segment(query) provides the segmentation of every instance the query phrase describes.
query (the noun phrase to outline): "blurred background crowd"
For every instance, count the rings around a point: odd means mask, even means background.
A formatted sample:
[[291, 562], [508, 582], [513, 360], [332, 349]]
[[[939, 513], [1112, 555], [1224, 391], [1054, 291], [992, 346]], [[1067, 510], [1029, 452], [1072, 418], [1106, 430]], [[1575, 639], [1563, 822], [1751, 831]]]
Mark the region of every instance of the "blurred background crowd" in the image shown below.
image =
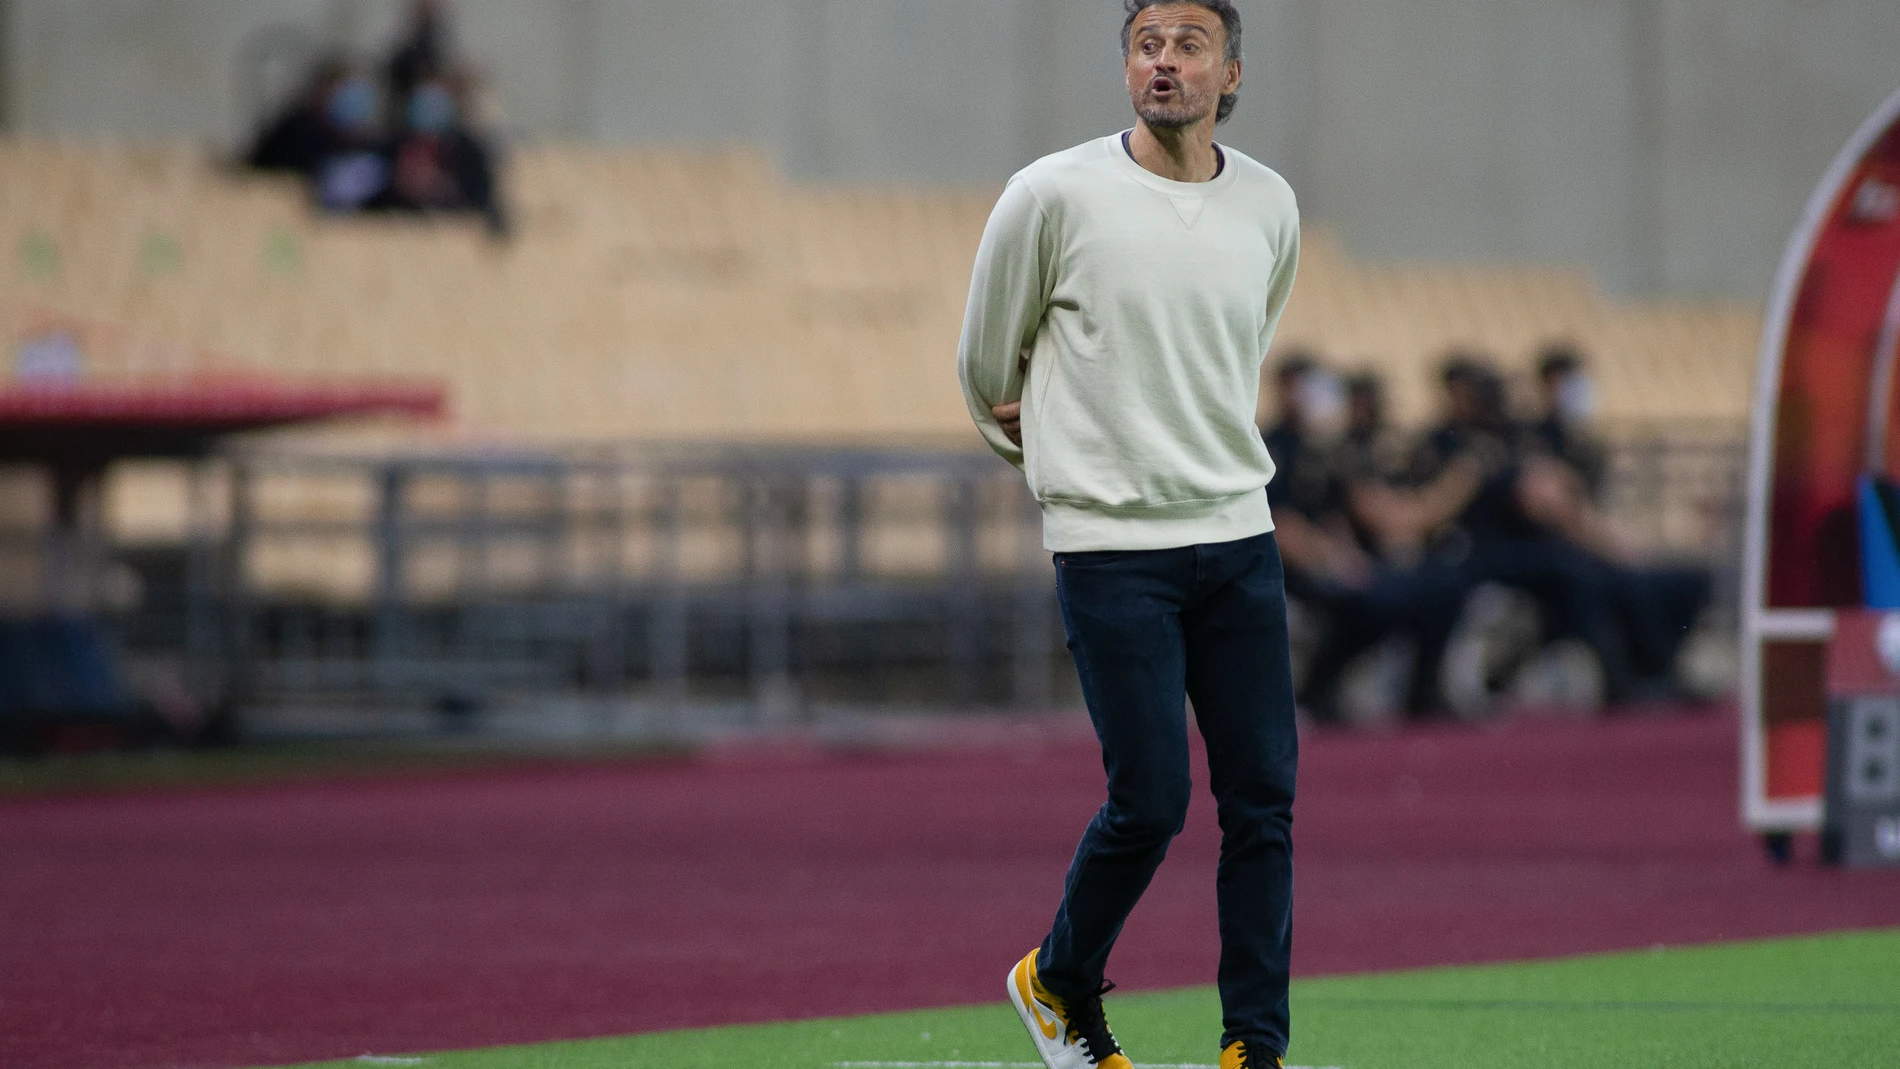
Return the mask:
[[260, 130], [243, 161], [252, 169], [295, 173], [307, 182], [314, 202], [325, 212], [379, 211], [480, 214], [496, 235], [505, 232], [505, 218], [495, 180], [494, 146], [481, 121], [483, 105], [480, 77], [455, 54], [446, 8], [440, 0], [424, 0], [413, 7], [404, 33], [380, 64], [370, 65], [335, 56], [319, 61], [286, 107]]
[[1504, 376], [1476, 352], [1453, 352], [1441, 366], [1442, 402], [1436, 422], [1409, 435], [1394, 427], [1387, 413], [1384, 379], [1375, 372], [1339, 373], [1304, 351], [1284, 356], [1275, 371], [1279, 413], [1264, 438], [1281, 469], [1268, 489], [1308, 655], [1301, 704], [1321, 722], [1341, 720], [1341, 677], [1354, 659], [1390, 639], [1404, 641], [1378, 703], [1418, 716], [1481, 713], [1493, 693], [1542, 655], [1545, 695], [1585, 708], [1709, 694], [1677, 657], [1710, 603], [1713, 577], [1704, 563], [1665, 563], [1603, 508], [1608, 448], [1592, 425], [1596, 393], [1583, 355], [1569, 346], [1554, 344], [1537, 355], [1531, 405], [1514, 406]]

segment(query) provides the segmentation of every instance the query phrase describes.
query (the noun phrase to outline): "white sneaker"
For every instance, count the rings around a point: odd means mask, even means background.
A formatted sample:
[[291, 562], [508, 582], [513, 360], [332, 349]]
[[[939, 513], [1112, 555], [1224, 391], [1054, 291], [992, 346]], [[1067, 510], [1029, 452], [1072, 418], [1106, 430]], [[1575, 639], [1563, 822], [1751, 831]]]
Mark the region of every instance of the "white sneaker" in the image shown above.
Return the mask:
[[1107, 983], [1085, 1003], [1070, 1007], [1048, 993], [1039, 982], [1036, 961], [1038, 951], [1033, 950], [1012, 968], [1008, 981], [1009, 996], [1047, 1069], [1134, 1069], [1128, 1058], [1122, 1053], [1106, 1023], [1100, 996], [1114, 986]]

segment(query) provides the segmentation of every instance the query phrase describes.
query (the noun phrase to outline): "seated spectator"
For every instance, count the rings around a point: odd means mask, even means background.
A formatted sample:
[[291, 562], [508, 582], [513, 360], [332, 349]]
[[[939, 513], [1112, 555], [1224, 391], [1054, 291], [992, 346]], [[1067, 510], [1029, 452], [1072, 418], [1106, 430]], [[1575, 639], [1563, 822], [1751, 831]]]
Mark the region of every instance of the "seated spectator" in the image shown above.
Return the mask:
[[1475, 460], [1489, 477], [1508, 469], [1514, 456], [1516, 431], [1510, 420], [1502, 379], [1483, 357], [1458, 350], [1448, 357], [1440, 373], [1444, 404], [1440, 422], [1423, 433], [1413, 448], [1406, 477], [1412, 485], [1425, 485], [1440, 475], [1459, 457]]
[[322, 160], [331, 154], [345, 138], [336, 105], [336, 91], [349, 77], [349, 65], [340, 59], [329, 59], [319, 64], [311, 73], [304, 87], [281, 112], [260, 130], [244, 159], [245, 165], [258, 170], [295, 173], [308, 179], [315, 176]]
[[[1440, 708], [1439, 665], [1467, 594], [1479, 584], [1494, 583], [1523, 592], [1538, 606], [1546, 641], [1574, 635], [1593, 651], [1601, 665], [1607, 699], [1616, 703], [1669, 685], [1676, 650], [1708, 597], [1707, 575], [1699, 570], [1643, 565], [1634, 545], [1596, 505], [1578, 472], [1510, 418], [1502, 378], [1481, 358], [1461, 352], [1446, 363], [1444, 415], [1401, 463], [1384, 422], [1378, 380], [1357, 379], [1348, 387], [1348, 424], [1338, 444], [1318, 450], [1326, 464], [1304, 459], [1315, 451], [1309, 435], [1295, 433], [1312, 422], [1298, 410], [1304, 366], [1295, 363], [1282, 370], [1282, 418], [1274, 433], [1276, 463], [1284, 454], [1300, 468], [1324, 472], [1291, 476], [1274, 501], [1290, 594], [1323, 616], [1326, 628], [1301, 688], [1301, 702], [1318, 720], [1333, 717], [1339, 678], [1352, 658], [1391, 635], [1408, 637], [1417, 652], [1405, 704], [1414, 715], [1430, 715]], [[1300, 493], [1300, 487], [1325, 487], [1322, 493]]]
[[1340, 445], [1340, 469], [1351, 481], [1395, 484], [1403, 478], [1407, 462], [1405, 440], [1390, 424], [1387, 415], [1383, 380], [1374, 373], [1359, 373], [1346, 378], [1347, 424]]
[[1502, 380], [1479, 358], [1455, 352], [1442, 371], [1445, 404], [1442, 422], [1419, 436], [1395, 478], [1358, 481], [1354, 490], [1356, 512], [1387, 558], [1412, 562], [1427, 554], [1441, 563], [1461, 564], [1471, 553], [1471, 525], [1487, 526], [1509, 515], [1508, 501], [1515, 476], [1514, 430], [1505, 411]]
[[1436, 707], [1437, 661], [1453, 626], [1464, 592], [1462, 578], [1446, 569], [1396, 570], [1378, 560], [1354, 530], [1353, 487], [1338, 466], [1337, 444], [1325, 432], [1336, 427], [1343, 407], [1339, 382], [1310, 357], [1300, 353], [1282, 363], [1277, 377], [1280, 419], [1265, 436], [1278, 470], [1268, 489], [1290, 595], [1323, 618], [1321, 639], [1301, 685], [1300, 702], [1317, 721], [1337, 720], [1337, 688], [1342, 673], [1355, 657], [1392, 634], [1412, 636], [1417, 652], [1406, 707], [1422, 712]]
[[409, 96], [403, 128], [388, 152], [392, 172], [386, 189], [368, 206], [381, 210], [426, 213], [479, 213], [485, 217], [493, 234], [505, 233], [505, 218], [495, 186], [490, 150], [484, 141], [464, 126], [462, 101], [467, 97], [467, 82], [444, 77], [425, 80]]
[[376, 124], [378, 97], [374, 82], [358, 73], [342, 79], [331, 92], [329, 100], [330, 140], [311, 174], [311, 192], [318, 206], [326, 212], [343, 213], [364, 209], [387, 190], [391, 167]]
[[[1365, 372], [1347, 379], [1348, 423], [1337, 450], [1336, 473], [1346, 489], [1347, 515], [1355, 536], [1363, 548], [1396, 567], [1416, 564], [1426, 536], [1455, 508], [1434, 504], [1434, 495], [1405, 485], [1410, 460], [1406, 440], [1387, 422], [1382, 378]], [[1461, 500], [1464, 494], [1455, 484], [1466, 475], [1461, 471], [1441, 484], [1437, 495], [1448, 493]]]
[[1445, 488], [1432, 496], [1433, 509], [1423, 510], [1418, 524], [1436, 522], [1425, 549], [1430, 558], [1462, 570], [1471, 586], [1491, 582], [1524, 592], [1537, 602], [1549, 637], [1574, 635], [1591, 647], [1603, 665], [1607, 688], [1614, 697], [1628, 692], [1627, 643], [1611, 599], [1608, 572], [1601, 562], [1571, 539], [1550, 526], [1556, 515], [1543, 492], [1550, 490], [1550, 462], [1525, 455], [1522, 434], [1510, 418], [1502, 379], [1487, 361], [1469, 352], [1454, 352], [1440, 373], [1445, 395], [1442, 422], [1421, 436], [1414, 450], [1409, 477], [1416, 488]]
[[1494, 582], [1527, 593], [1539, 606], [1546, 638], [1576, 637], [1590, 647], [1600, 663], [1606, 700], [1613, 704], [1670, 686], [1676, 650], [1705, 603], [1710, 586], [1700, 569], [1657, 568], [1642, 563], [1635, 543], [1596, 505], [1579, 470], [1546, 450], [1535, 431], [1519, 432], [1509, 420], [1500, 379], [1483, 363], [1460, 358], [1446, 367], [1448, 420], [1420, 443], [1423, 462], [1459, 455], [1472, 459], [1484, 476], [1451, 525], [1456, 537], [1443, 543], [1464, 560], [1471, 583]]
[[1279, 409], [1278, 421], [1262, 435], [1277, 469], [1268, 493], [1272, 504], [1292, 504], [1299, 513], [1311, 518], [1329, 506], [1325, 496], [1331, 491], [1328, 440], [1336, 433], [1344, 413], [1344, 403], [1337, 379], [1311, 356], [1301, 351], [1284, 358], [1276, 372], [1276, 390]]
[[1539, 359], [1537, 372], [1541, 407], [1539, 418], [1530, 428], [1535, 446], [1574, 468], [1592, 499], [1600, 500], [1607, 471], [1607, 450], [1589, 427], [1595, 408], [1595, 392], [1580, 352], [1567, 345], [1553, 345], [1545, 349]]
[[1635, 540], [1612, 523], [1600, 504], [1608, 467], [1608, 450], [1589, 426], [1595, 407], [1594, 391], [1581, 355], [1572, 346], [1548, 346], [1538, 360], [1541, 418], [1529, 428], [1531, 449], [1549, 460], [1527, 465], [1520, 496], [1524, 509], [1544, 527], [1598, 557], [1610, 571], [1610, 594], [1629, 646], [1630, 665], [1641, 686], [1651, 691], [1672, 689], [1675, 656], [1709, 600], [1714, 584], [1707, 568], [1649, 562]]

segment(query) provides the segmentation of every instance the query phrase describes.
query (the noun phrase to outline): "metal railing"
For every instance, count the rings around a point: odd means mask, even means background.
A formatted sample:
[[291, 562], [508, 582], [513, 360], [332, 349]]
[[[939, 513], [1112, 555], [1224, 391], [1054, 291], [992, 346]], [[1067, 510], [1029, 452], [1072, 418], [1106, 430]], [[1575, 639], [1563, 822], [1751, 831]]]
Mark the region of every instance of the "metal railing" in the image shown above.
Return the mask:
[[512, 694], [559, 692], [640, 703], [676, 720], [689, 704], [741, 703], [759, 720], [799, 719], [823, 703], [1049, 706], [1059, 646], [1050, 562], [1040, 548], [1039, 520], [1018, 476], [987, 455], [953, 450], [804, 450], [777, 448], [655, 451], [608, 456], [339, 457], [247, 454], [221, 461], [222, 510], [195, 529], [219, 533], [191, 551], [182, 618], [199, 678], [213, 680], [220, 702], [246, 707], [317, 702], [475, 709]]
[[[314, 705], [355, 710], [367, 723], [395, 708], [449, 719], [502, 704], [592, 703], [594, 709], [639, 709], [649, 725], [687, 725], [718, 709], [740, 722], [793, 722], [833, 707], [1042, 708], [1075, 703], [1036, 509], [1017, 474], [987, 454], [953, 449], [811, 449], [765, 447], [631, 450], [586, 455], [349, 456], [240, 452], [200, 464], [192, 476], [193, 538], [177, 553], [170, 595], [150, 597], [129, 623], [138, 642], [182, 650], [194, 691], [218, 705], [252, 710]], [[1733, 439], [1628, 437], [1614, 450], [1605, 505], [1654, 547], [1713, 564], [1732, 590], [1743, 452]]]

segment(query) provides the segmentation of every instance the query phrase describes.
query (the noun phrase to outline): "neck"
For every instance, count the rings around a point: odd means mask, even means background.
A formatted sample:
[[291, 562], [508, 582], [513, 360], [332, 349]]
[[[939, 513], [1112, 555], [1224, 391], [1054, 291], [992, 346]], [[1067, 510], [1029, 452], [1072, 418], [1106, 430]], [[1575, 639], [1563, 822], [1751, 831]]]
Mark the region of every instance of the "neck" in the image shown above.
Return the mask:
[[1139, 118], [1130, 139], [1130, 151], [1136, 162], [1146, 170], [1169, 180], [1192, 183], [1209, 181], [1217, 174], [1218, 160], [1214, 147], [1214, 124], [1212, 115], [1186, 126], [1175, 128], [1156, 128]]

